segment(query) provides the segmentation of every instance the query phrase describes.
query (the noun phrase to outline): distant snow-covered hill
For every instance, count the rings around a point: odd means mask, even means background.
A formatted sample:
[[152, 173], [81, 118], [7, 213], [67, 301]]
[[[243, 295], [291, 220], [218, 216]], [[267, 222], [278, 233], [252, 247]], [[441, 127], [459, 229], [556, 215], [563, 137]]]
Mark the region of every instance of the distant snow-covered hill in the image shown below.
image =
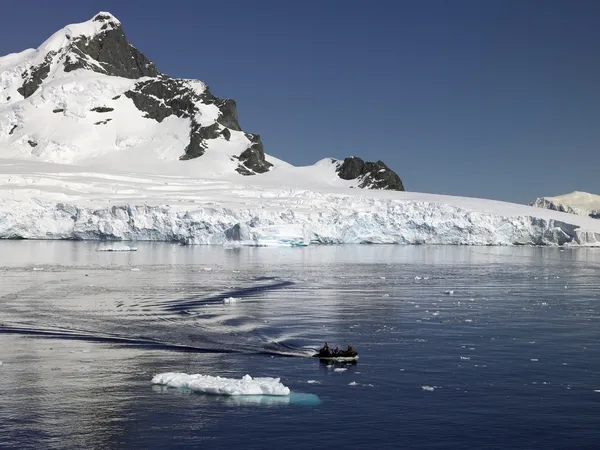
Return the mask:
[[588, 216], [596, 219], [600, 219], [600, 195], [596, 195], [579, 191], [575, 191], [571, 193], [553, 197], [541, 197], [536, 199], [532, 204], [532, 206], [579, 215]]
[[366, 162], [354, 156], [341, 160], [325, 158], [310, 166], [296, 167], [264, 152], [259, 135], [244, 132], [238, 122], [235, 101], [216, 98], [202, 81], [174, 79], [163, 74], [126, 40], [119, 21], [109, 13], [99, 13], [88, 22], [66, 26], [37, 48], [0, 58], [0, 239], [164, 240], [191, 244], [290, 245], [364, 243], [490, 245], [600, 245], [600, 221], [556, 211], [489, 200], [405, 192], [401, 179], [382, 162]]

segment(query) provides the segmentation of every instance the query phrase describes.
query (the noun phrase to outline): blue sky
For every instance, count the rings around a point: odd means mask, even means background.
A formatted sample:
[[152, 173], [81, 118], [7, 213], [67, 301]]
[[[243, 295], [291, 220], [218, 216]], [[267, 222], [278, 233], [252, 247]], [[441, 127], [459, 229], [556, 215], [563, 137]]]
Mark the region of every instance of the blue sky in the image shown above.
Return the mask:
[[66, 24], [88, 20], [98, 11], [109, 11], [119, 18], [130, 41], [170, 76], [202, 79], [216, 96], [236, 99], [242, 129], [262, 136], [266, 152], [296, 165], [311, 164], [322, 158], [356, 155], [369, 160], [381, 159], [402, 177], [407, 190], [488, 198], [527, 203], [539, 196], [556, 195], [581, 190], [600, 194], [600, 1], [473, 0], [437, 1], [274, 0], [184, 1], [8, 1], [3, 2], [0, 55], [39, 46], [48, 36]]

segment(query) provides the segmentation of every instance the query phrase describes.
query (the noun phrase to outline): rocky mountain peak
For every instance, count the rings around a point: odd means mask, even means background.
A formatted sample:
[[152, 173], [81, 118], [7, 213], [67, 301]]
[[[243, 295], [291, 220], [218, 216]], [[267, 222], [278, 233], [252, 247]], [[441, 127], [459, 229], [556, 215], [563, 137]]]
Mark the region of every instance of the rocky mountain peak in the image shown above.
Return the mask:
[[[216, 97], [202, 81], [172, 78], [160, 72], [154, 63], [129, 42], [119, 20], [109, 12], [99, 12], [86, 22], [68, 25], [51, 36], [38, 48], [0, 58], [0, 144], [7, 143], [20, 155], [42, 157], [51, 160], [61, 154], [68, 161], [81, 161], [88, 152], [92, 154], [105, 153], [135, 146], [141, 149], [152, 148], [160, 152], [165, 148], [179, 151], [177, 158], [183, 161], [199, 158], [209, 150], [220, 153], [219, 172], [232, 170], [242, 175], [254, 175], [269, 172], [274, 165], [267, 160], [259, 134], [244, 132], [239, 123], [235, 100]], [[357, 179], [361, 188], [404, 190], [400, 178], [382, 162], [366, 162], [353, 156], [337, 163], [336, 170], [340, 178], [347, 180]]]

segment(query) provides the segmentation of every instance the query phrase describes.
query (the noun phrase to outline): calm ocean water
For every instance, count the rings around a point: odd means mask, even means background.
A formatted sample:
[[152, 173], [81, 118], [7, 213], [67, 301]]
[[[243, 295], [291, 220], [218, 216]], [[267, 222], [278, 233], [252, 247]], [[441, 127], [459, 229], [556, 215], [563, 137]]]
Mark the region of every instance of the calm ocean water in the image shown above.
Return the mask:
[[[208, 448], [241, 449], [284, 448], [444, 448], [553, 449], [598, 448], [600, 441], [600, 249], [362, 246], [233, 249], [148, 243], [136, 244], [138, 252], [99, 252], [99, 243], [6, 241], [0, 243], [0, 448]], [[294, 392], [289, 398], [236, 398], [202, 395], [150, 385], [154, 373], [177, 371], [238, 378], [248, 375], [277, 377]], [[331, 345], [353, 345], [361, 354], [357, 364], [328, 366], [306, 355], [326, 341]], [[223, 304], [226, 297], [238, 297], [238, 303]]]

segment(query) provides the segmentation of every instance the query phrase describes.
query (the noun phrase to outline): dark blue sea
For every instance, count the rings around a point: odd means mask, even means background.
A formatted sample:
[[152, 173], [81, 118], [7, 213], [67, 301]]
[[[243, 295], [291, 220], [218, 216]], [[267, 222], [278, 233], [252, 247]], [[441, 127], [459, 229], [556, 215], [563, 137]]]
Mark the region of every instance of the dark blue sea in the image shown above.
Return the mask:
[[[298, 248], [230, 248], [137, 242], [135, 252], [103, 252], [106, 243], [3, 241], [0, 250], [0, 447], [20, 449], [118, 449], [123, 448], [284, 449], [334, 448], [355, 449], [591, 449], [600, 447], [600, 249], [517, 248], [433, 246], [329, 246]], [[229, 377], [278, 377], [293, 393], [288, 397], [233, 397], [204, 395], [150, 384], [153, 376], [166, 371]], [[354, 364], [326, 364], [306, 355], [323, 344], [356, 347], [361, 358]], [[228, 297], [238, 298], [236, 303], [223, 304]]]

